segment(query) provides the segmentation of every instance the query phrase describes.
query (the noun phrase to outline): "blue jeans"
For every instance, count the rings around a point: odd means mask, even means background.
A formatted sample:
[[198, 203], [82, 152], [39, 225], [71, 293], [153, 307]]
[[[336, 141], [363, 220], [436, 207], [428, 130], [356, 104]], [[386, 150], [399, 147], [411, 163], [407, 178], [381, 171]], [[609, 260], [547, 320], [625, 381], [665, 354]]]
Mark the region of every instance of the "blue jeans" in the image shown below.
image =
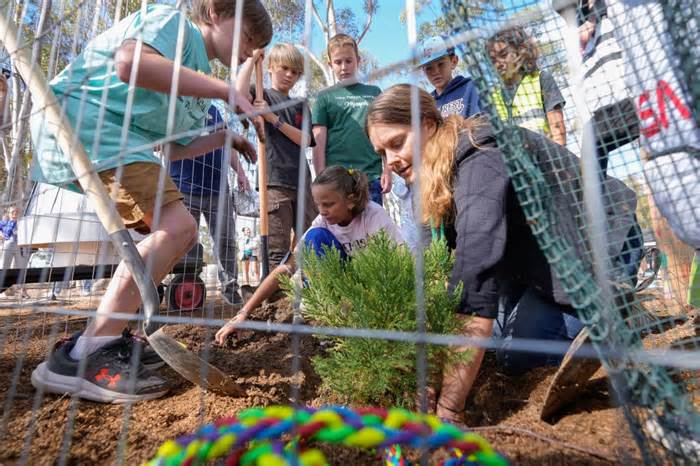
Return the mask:
[[383, 202], [381, 182], [379, 179], [377, 179], [369, 182], [369, 186], [370, 200], [373, 201], [383, 207]]
[[[514, 338], [534, 339], [556, 341], [572, 341], [584, 326], [579, 320], [565, 311], [572, 312], [572, 307], [558, 304], [542, 296], [532, 289], [528, 288], [524, 292], [510, 312], [508, 308], [502, 309], [501, 316], [505, 316], [505, 324], [502, 330], [503, 344], [497, 352], [497, 359], [507, 373], [514, 374], [522, 373], [535, 367], [560, 364], [563, 354], [547, 354], [527, 352], [513, 352], [509, 351]], [[494, 326], [497, 331], [498, 322]]]
[[637, 275], [641, 264], [643, 253], [643, 243], [642, 232], [635, 215], [635, 224], [629, 231], [620, 254], [614, 261], [615, 266], [620, 268], [624, 277], [628, 279], [632, 287], [637, 286]]
[[333, 248], [339, 251], [342, 260], [347, 260], [348, 257], [342, 245], [338, 240], [328, 229], [320, 227], [315, 227], [308, 229], [304, 236], [304, 243], [306, 247], [309, 247], [319, 256], [324, 258], [327, 248]]

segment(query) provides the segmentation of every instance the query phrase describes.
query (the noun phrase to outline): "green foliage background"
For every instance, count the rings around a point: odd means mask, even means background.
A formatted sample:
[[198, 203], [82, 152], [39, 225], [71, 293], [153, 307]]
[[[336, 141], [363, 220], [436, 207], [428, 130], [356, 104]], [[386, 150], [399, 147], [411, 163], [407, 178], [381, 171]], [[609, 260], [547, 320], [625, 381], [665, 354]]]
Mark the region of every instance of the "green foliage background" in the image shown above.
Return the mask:
[[[415, 261], [408, 248], [399, 246], [383, 232], [368, 240], [366, 247], [354, 255], [351, 261], [342, 262], [336, 249], [327, 250], [325, 258], [308, 251], [304, 256], [304, 274], [310, 285], [300, 290], [305, 318], [320, 326], [416, 331]], [[329, 389], [341, 401], [352, 404], [373, 404], [413, 408], [415, 403], [417, 345], [410, 343], [373, 339], [331, 337], [332, 344], [326, 355], [316, 357], [313, 362], [325, 389]], [[425, 252], [424, 281], [426, 321], [426, 331], [437, 333], [457, 333], [464, 323], [455, 313], [461, 293], [461, 286], [451, 295], [446, 288], [453, 261], [445, 242], [435, 241]], [[462, 360], [470, 357], [470, 353], [457, 353], [448, 346], [428, 345], [428, 356], [431, 378], [435, 379], [445, 362], [457, 356]], [[287, 280], [284, 286], [291, 297], [296, 291], [291, 280]]]

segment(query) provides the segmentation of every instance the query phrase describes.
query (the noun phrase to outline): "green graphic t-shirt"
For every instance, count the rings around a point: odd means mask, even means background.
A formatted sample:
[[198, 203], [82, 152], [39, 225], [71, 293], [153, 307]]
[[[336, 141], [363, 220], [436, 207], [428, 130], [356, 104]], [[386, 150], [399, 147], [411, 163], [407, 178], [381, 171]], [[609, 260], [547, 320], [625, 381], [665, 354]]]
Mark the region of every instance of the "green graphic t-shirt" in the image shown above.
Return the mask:
[[[136, 88], [127, 127], [123, 130], [129, 86], [117, 77], [114, 65], [114, 55], [125, 40], [142, 38], [144, 43], [168, 59], [175, 60], [179, 27], [183, 25], [184, 40], [182, 52], [182, 65], [206, 74], [211, 72], [204, 41], [200, 30], [176, 8], [163, 5], [149, 5], [145, 14], [138, 12], [124, 19], [92, 40], [74, 61], [51, 81], [50, 85], [95, 167], [98, 172], [135, 162], [161, 163], [153, 153], [152, 142], [166, 136], [169, 94]], [[54, 137], [55, 129], [46, 123], [43, 112], [36, 112], [31, 119], [31, 130], [35, 153], [32, 170], [32, 179], [76, 189], [73, 183], [76, 179], [68, 159], [60, 150]], [[210, 104], [209, 99], [180, 96], [176, 98], [174, 135], [202, 127]], [[186, 145], [192, 137], [182, 137], [176, 141]], [[104, 108], [101, 100], [106, 89], [106, 98]]]
[[314, 105], [312, 113], [312, 124], [327, 127], [326, 157], [326, 166], [340, 165], [349, 169], [356, 169], [366, 173], [370, 181], [377, 179], [382, 175], [382, 162], [380, 157], [374, 150], [365, 132], [365, 122], [369, 105], [382, 91], [375, 86], [358, 83], [347, 86], [338, 85], [320, 93]]

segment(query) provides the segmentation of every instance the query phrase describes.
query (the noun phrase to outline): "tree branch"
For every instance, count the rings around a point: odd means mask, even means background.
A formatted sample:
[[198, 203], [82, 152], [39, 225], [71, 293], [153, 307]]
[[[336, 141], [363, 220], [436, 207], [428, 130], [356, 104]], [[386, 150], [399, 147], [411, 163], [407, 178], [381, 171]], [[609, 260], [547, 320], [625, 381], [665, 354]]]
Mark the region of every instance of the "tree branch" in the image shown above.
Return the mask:
[[312, 1], [312, 12], [315, 19], [319, 25], [319, 26], [324, 32], [327, 36], [328, 31], [328, 27], [327, 26], [323, 21], [317, 9], [315, 4]]
[[[32, 103], [30, 97], [30, 89], [26, 88], [22, 97], [21, 105], [17, 113], [16, 125], [13, 125], [14, 133], [14, 137], [13, 146], [7, 171], [7, 184], [4, 190], [0, 196], [3, 202], [13, 201], [16, 193], [22, 194], [22, 177], [21, 168], [18, 168], [21, 162], [29, 116], [31, 113]], [[36, 31], [35, 38], [32, 48], [32, 60], [39, 60], [42, 42], [42, 37], [50, 11], [51, 1], [43, 2]], [[13, 96], [19, 97], [18, 91], [19, 87], [17, 80], [16, 80], [13, 91]], [[17, 71], [14, 65], [14, 58], [12, 58], [13, 70]], [[24, 79], [28, 82], [28, 78], [25, 75]], [[12, 102], [16, 104], [19, 102]]]
[[0, 137], [0, 148], [2, 153], [5, 171], [8, 172], [10, 165], [10, 152], [9, 147], [7, 143], [6, 135], [2, 134]]
[[358, 44], [359, 45], [368, 31], [371, 25], [373, 19], [373, 15], [376, 10], [376, 7], [375, 9], [367, 12], [367, 17], [363, 29], [356, 40]]
[[335, 36], [337, 33], [337, 27], [335, 9], [334, 5], [333, 0], [327, 0], [327, 10], [328, 30], [329, 38]]
[[321, 70], [323, 74], [326, 85], [329, 85], [330, 81], [329, 75], [327, 70], [327, 66], [311, 51], [308, 48], [301, 44], [297, 44], [296, 46], [309, 55], [312, 61], [317, 64], [317, 65]]

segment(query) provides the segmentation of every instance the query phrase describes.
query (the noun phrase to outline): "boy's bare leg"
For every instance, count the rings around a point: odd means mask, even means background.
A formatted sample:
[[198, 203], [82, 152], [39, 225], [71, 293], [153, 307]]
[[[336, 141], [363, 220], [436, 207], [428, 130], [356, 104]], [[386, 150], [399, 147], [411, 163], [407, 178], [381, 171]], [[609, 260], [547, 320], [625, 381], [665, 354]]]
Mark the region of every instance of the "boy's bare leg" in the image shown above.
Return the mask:
[[[176, 262], [188, 252], [197, 241], [197, 224], [182, 202], [171, 202], [162, 208], [159, 225], [154, 229], [149, 220], [145, 220], [153, 232], [136, 247], [146, 264], [152, 259], [152, 276], [155, 283], [159, 283], [172, 268]], [[141, 303], [141, 297], [133, 278], [122, 260], [118, 266], [97, 311], [97, 317], [86, 329], [83, 335], [88, 337], [103, 336], [119, 336], [128, 322], [123, 320], [109, 318], [109, 314], [116, 312], [121, 313], [135, 313]]]

